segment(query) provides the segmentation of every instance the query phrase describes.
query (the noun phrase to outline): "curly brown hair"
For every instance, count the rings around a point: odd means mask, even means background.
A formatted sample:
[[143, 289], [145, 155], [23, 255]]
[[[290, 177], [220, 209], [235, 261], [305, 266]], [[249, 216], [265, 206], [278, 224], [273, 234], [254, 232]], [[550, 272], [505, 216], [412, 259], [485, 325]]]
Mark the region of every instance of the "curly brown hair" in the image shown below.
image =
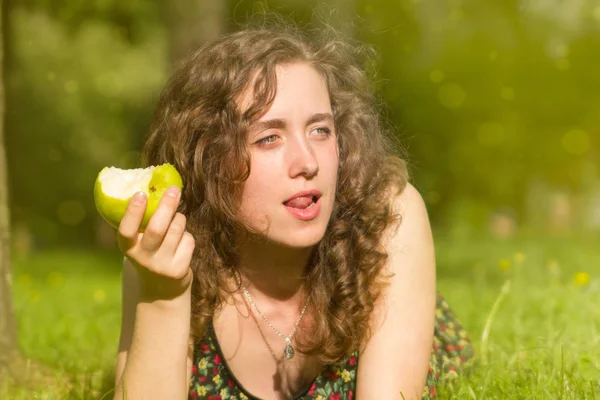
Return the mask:
[[[325, 363], [337, 362], [361, 347], [370, 334], [369, 320], [386, 281], [385, 265], [387, 258], [382, 242], [384, 231], [400, 223], [400, 216], [394, 213], [391, 199], [403, 190], [408, 180], [406, 164], [397, 154], [389, 129], [384, 128], [380, 117], [381, 108], [374, 94], [373, 82], [362, 67], [375, 53], [366, 46], [349, 42], [332, 29], [304, 30], [290, 23], [279, 21], [253, 26], [221, 37], [202, 46], [177, 66], [160, 97], [143, 153], [143, 166], [171, 163], [181, 172], [184, 184], [180, 211], [187, 216], [187, 228], [197, 241], [192, 264], [194, 279], [192, 287], [192, 331], [196, 337], [201, 337], [215, 310], [224, 299], [226, 286], [239, 262], [234, 235], [241, 228], [248, 230], [237, 214], [243, 187], [251, 168], [246, 142], [248, 129], [272, 104], [276, 89], [276, 66], [299, 62], [308, 63], [324, 77], [330, 96], [340, 156], [336, 198], [330, 222], [306, 270], [307, 287], [311, 292], [309, 308], [312, 318], [311, 333], [298, 336], [298, 348], [306, 354], [318, 356]], [[241, 112], [237, 99], [248, 89], [253, 89], [253, 102], [246, 111]]]

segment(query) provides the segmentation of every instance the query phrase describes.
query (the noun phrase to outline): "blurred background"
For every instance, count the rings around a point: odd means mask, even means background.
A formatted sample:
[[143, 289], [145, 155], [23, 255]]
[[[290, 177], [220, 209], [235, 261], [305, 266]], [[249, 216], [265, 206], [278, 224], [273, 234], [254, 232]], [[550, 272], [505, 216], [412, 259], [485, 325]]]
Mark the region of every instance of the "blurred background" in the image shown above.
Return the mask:
[[381, 59], [375, 69], [378, 95], [386, 106], [385, 112], [409, 158], [413, 183], [427, 202], [435, 232], [453, 237], [484, 235], [506, 240], [518, 235], [549, 235], [561, 237], [600, 232], [600, 76], [596, 71], [600, 57], [600, 2], [589, 0], [443, 0], [286, 0], [257, 2], [246, 0], [174, 0], [159, 2], [136, 0], [12, 0], [4, 2], [6, 130], [13, 252], [15, 257], [54, 247], [67, 247], [115, 249], [114, 232], [102, 221], [95, 210], [92, 188], [97, 174], [103, 166], [136, 167], [153, 108], [174, 62], [193, 46], [244, 23], [249, 16], [267, 8], [304, 24], [327, 20], [353, 38], [375, 45]]
[[[226, 0], [4, 0], [2, 4], [4, 57], [5, 127], [11, 231], [11, 276], [6, 252], [0, 252], [0, 399], [100, 399], [114, 387], [114, 361], [120, 326], [122, 257], [117, 250], [114, 231], [99, 217], [94, 205], [93, 184], [103, 166], [139, 167], [140, 152], [155, 104], [175, 62], [201, 42], [233, 29], [267, 9], [303, 24], [332, 24], [350, 37], [374, 46], [380, 55], [372, 70], [385, 117], [408, 156], [412, 180], [425, 199], [435, 233], [438, 288], [450, 301], [474, 341], [481, 361], [488, 364], [457, 390], [457, 398], [582, 398], [591, 398], [600, 392], [600, 279], [600, 73], [600, 0], [282, 0], [274, 1]], [[14, 369], [13, 380], [27, 380], [40, 371], [40, 390], [6, 388], [1, 378], [7, 340], [9, 349], [18, 348], [24, 357]], [[8, 297], [13, 276], [14, 308]]]

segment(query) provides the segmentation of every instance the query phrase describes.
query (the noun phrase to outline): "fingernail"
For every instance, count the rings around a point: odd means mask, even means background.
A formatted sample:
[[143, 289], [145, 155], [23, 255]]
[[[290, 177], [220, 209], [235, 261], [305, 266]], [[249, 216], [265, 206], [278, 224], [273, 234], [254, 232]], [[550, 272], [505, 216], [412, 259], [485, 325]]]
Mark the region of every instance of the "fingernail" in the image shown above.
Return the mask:
[[175, 186], [171, 186], [166, 192], [167, 195], [171, 197], [175, 198], [178, 196], [179, 192], [179, 188]]
[[144, 203], [146, 197], [144, 192], [140, 191], [134, 194], [133, 199], [134, 203], [140, 205]]

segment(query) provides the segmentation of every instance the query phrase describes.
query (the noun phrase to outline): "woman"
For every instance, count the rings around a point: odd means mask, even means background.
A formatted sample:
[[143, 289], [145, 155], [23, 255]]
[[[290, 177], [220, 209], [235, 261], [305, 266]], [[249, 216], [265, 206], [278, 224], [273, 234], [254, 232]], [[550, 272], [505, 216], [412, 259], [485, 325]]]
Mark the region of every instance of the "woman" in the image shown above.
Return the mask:
[[436, 303], [434, 248], [425, 206], [418, 192], [408, 183], [405, 163], [392, 153], [389, 137], [381, 126], [370, 84], [361, 67], [360, 51], [327, 32], [318, 38], [282, 24], [271, 27], [250, 28], [219, 38], [201, 47], [175, 71], [160, 99], [144, 152], [144, 165], [173, 163], [182, 174], [184, 187], [180, 194], [174, 187], [165, 196], [143, 235], [137, 232], [145, 206], [145, 196], [134, 196], [119, 228], [119, 245], [125, 256], [123, 286], [123, 316], [115, 398], [146, 399], [222, 398], [307, 399], [317, 398], [416, 399], [434, 394], [440, 368], [455, 369], [470, 354], [469, 342], [439, 296]]

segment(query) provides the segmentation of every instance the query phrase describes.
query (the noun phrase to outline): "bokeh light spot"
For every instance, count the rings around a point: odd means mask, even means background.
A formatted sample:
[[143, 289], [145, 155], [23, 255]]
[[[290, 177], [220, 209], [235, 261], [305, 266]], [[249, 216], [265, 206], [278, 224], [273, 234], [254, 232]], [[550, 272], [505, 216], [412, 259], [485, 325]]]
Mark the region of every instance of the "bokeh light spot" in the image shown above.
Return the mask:
[[501, 89], [501, 97], [505, 100], [509, 101], [514, 100], [515, 96], [515, 92], [514, 88], [510, 87], [505, 87]]
[[590, 142], [589, 135], [584, 131], [580, 129], [574, 129], [569, 131], [563, 136], [562, 141], [563, 148], [569, 153], [575, 155], [582, 155], [586, 153], [590, 147]]
[[438, 98], [441, 104], [445, 107], [451, 109], [457, 109], [461, 107], [464, 103], [466, 99], [466, 93], [462, 86], [456, 83], [446, 83], [440, 87], [438, 94]]
[[481, 125], [478, 130], [477, 135], [478, 142], [483, 146], [492, 147], [500, 146], [505, 141], [505, 136], [504, 127], [500, 123], [496, 122], [488, 122]]
[[444, 72], [438, 69], [434, 69], [436, 70], [431, 71], [429, 76], [430, 80], [434, 83], [441, 83], [444, 79], [445, 77]]
[[76, 93], [79, 89], [79, 84], [78, 82], [73, 80], [70, 80], [65, 83], [64, 88], [66, 92], [72, 94]]
[[79, 224], [84, 218], [86, 213], [84, 208], [80, 201], [74, 200], [67, 200], [59, 204], [57, 211], [58, 217], [61, 223], [71, 226], [75, 226]]
[[547, 54], [551, 57], [555, 59], [565, 59], [569, 53], [569, 49], [567, 43], [562, 39], [556, 38], [548, 40], [546, 44], [546, 48]]
[[593, 16], [596, 21], [600, 22], [600, 5], [599, 5], [595, 7], [592, 13]]

